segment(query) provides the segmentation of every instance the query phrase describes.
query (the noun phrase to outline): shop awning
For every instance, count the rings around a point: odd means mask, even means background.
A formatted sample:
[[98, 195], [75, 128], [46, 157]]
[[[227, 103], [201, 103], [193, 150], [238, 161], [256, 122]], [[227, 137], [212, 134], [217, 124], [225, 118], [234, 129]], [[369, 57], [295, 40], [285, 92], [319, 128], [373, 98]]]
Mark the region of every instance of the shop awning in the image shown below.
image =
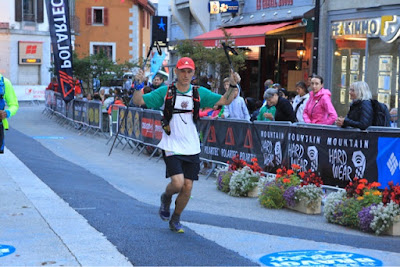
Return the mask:
[[[226, 32], [231, 36], [230, 38], [234, 43], [234, 45], [238, 47], [245, 46], [265, 46], [265, 36], [268, 32], [288, 25], [297, 23], [297, 21], [291, 21], [289, 22], [284, 22], [276, 24], [258, 25], [245, 26], [239, 27], [225, 28]], [[213, 47], [218, 46], [220, 42], [224, 40], [225, 38], [224, 32], [220, 29], [214, 30], [195, 37], [194, 40], [200, 42], [202, 42], [205, 47]]]

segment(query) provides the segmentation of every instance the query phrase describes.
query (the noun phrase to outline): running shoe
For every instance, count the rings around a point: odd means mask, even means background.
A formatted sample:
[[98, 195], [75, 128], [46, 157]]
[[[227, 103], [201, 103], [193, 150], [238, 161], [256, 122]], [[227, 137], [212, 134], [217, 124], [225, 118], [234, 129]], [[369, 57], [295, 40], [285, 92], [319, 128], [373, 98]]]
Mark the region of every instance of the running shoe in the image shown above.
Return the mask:
[[168, 221], [170, 217], [170, 207], [171, 201], [167, 201], [165, 195], [165, 193], [164, 192], [161, 196], [161, 203], [159, 211], [159, 215], [162, 220], [164, 221]]
[[169, 226], [170, 230], [176, 233], [184, 233], [184, 230], [182, 224], [178, 221], [172, 221], [172, 219], [169, 223]]

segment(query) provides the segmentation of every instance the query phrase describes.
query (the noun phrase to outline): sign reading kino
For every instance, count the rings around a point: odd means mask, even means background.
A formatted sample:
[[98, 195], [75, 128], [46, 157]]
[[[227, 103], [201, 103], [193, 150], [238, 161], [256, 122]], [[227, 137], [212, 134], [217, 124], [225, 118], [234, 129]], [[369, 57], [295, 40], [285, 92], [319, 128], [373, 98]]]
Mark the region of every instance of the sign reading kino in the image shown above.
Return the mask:
[[380, 37], [384, 42], [391, 43], [399, 37], [400, 33], [400, 17], [394, 15], [392, 16], [383, 16], [380, 18], [373, 18], [356, 20], [336, 21], [332, 22], [331, 27], [331, 34], [332, 38], [336, 38], [348, 36], [365, 37]]

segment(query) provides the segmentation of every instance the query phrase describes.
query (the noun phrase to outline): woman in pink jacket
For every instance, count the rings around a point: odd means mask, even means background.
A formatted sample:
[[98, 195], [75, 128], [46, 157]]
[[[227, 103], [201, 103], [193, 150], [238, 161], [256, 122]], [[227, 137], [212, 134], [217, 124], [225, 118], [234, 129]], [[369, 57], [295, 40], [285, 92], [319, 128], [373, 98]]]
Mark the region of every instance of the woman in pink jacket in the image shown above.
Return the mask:
[[327, 89], [323, 89], [323, 78], [318, 75], [313, 75], [311, 80], [311, 84], [312, 92], [310, 92], [310, 96], [303, 113], [304, 122], [309, 123], [321, 124], [330, 125], [334, 124], [337, 117], [337, 113], [331, 102], [331, 92]]

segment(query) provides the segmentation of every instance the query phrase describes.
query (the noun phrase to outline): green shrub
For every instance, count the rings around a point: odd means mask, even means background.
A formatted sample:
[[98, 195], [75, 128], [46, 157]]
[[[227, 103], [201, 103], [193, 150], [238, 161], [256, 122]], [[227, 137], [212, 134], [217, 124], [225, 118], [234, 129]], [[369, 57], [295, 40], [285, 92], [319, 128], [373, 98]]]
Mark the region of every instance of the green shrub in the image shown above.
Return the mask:
[[282, 189], [273, 182], [271, 182], [264, 186], [263, 190], [259, 196], [259, 200], [261, 205], [267, 208], [274, 209], [280, 209], [284, 207], [285, 205], [285, 198], [284, 200]]
[[335, 210], [332, 217], [332, 222], [342, 225], [347, 226], [354, 228], [358, 228], [359, 224], [359, 220], [358, 213], [361, 211], [362, 207], [359, 201], [358, 201], [354, 198], [347, 198], [336, 205]]
[[222, 184], [221, 189], [221, 191], [227, 193], [230, 191], [229, 185], [230, 181], [231, 178], [233, 173], [231, 172], [225, 172], [227, 173], [223, 174], [222, 179], [221, 186]]

